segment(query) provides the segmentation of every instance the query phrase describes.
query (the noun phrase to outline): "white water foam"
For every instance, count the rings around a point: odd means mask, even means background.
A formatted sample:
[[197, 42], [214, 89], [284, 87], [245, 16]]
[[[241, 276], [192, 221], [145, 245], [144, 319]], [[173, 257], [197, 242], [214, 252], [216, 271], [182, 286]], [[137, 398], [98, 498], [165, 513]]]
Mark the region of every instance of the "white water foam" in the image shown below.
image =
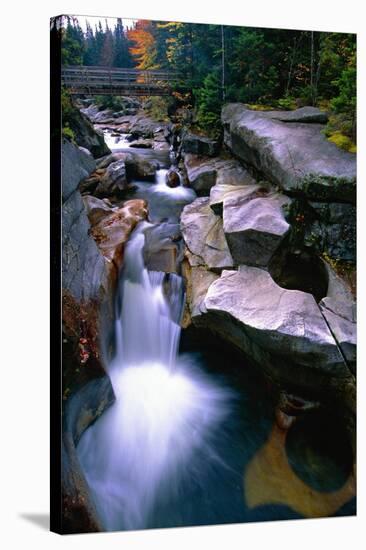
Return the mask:
[[121, 295], [116, 303], [122, 303], [121, 310], [117, 312], [116, 329], [117, 352], [108, 369], [117, 401], [82, 437], [77, 449], [80, 462], [95, 501], [98, 512], [106, 530], [137, 529], [146, 527], [157, 496], [164, 485], [172, 495], [177, 489], [183, 471], [189, 473], [195, 452], [204, 453], [208, 460], [212, 460], [214, 452], [210, 444], [211, 438], [230, 411], [230, 393], [213, 383], [190, 358], [177, 358], [180, 332], [179, 323], [183, 301], [182, 281], [177, 275], [170, 275], [170, 304], [165, 296], [164, 285], [165, 274], [147, 271], [144, 266], [142, 253], [144, 244], [143, 222], [126, 247], [124, 269], [120, 284]]
[[122, 134], [116, 135], [114, 131], [108, 130], [103, 131], [104, 136], [104, 140], [106, 144], [108, 147], [112, 152], [117, 151], [122, 148], [126, 148], [129, 147], [129, 142], [126, 138], [127, 134]]
[[183, 201], [185, 204], [192, 201], [196, 198], [196, 194], [194, 190], [188, 187], [183, 186], [182, 183], [179, 186], [171, 188], [166, 183], [166, 175], [169, 170], [163, 169], [159, 169], [156, 174], [156, 182], [152, 188], [153, 192], [168, 196], [174, 198], [175, 201]]

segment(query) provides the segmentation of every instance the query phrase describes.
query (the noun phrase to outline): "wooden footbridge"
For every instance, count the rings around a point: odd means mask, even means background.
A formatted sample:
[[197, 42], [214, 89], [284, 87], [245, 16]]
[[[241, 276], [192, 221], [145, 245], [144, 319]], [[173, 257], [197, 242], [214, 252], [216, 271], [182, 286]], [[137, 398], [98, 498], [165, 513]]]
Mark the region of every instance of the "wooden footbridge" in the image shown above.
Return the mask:
[[163, 96], [170, 95], [175, 87], [176, 88], [179, 78], [178, 73], [162, 70], [144, 70], [95, 66], [63, 66], [61, 72], [61, 77], [62, 85], [68, 89], [71, 94], [102, 95], [150, 96]]

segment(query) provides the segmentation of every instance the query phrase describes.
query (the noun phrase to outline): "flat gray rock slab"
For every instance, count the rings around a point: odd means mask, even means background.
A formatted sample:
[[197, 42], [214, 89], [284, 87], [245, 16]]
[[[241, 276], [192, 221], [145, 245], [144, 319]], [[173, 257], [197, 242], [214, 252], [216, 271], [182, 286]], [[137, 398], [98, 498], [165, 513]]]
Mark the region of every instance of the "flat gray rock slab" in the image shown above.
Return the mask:
[[217, 161], [217, 176], [216, 183], [220, 185], [229, 185], [238, 186], [249, 185], [253, 185], [257, 182], [255, 180], [248, 171], [238, 160], [234, 159], [221, 159]]
[[349, 372], [336, 343], [312, 295], [300, 291], [283, 289], [277, 285], [267, 271], [255, 267], [241, 266], [238, 271], [223, 271], [222, 276], [211, 284], [204, 301], [204, 305], [208, 313], [217, 315], [218, 322], [225, 323], [225, 319], [233, 321], [237, 333], [243, 332], [243, 344], [248, 338], [268, 352], [288, 358], [293, 362], [311, 369], [316, 369], [333, 376], [349, 376]]
[[311, 123], [315, 123], [326, 124], [328, 120], [328, 116], [326, 112], [324, 112], [317, 108], [311, 106], [307, 106], [291, 111], [263, 111], [264, 116], [277, 120], [290, 123], [294, 122]]
[[356, 180], [356, 155], [345, 151], [328, 141], [322, 133], [323, 125], [298, 122], [287, 123], [271, 118], [268, 114], [247, 109], [244, 105], [239, 103], [225, 105], [222, 111], [225, 143], [239, 159], [252, 165], [274, 183], [284, 190], [305, 193], [308, 198], [316, 200], [342, 201], [354, 203], [356, 196], [355, 186]]
[[250, 200], [244, 195], [236, 194], [225, 198], [223, 205], [223, 227], [227, 242], [234, 261], [236, 265], [244, 264], [248, 265], [266, 267], [291, 228], [285, 219], [282, 207], [290, 202], [290, 198], [278, 193], [274, 193], [264, 197], [254, 198]]
[[215, 184], [230, 185], [254, 185], [255, 181], [248, 171], [236, 159], [223, 159], [219, 157], [214, 158], [202, 157], [192, 154], [186, 154], [184, 158], [184, 163], [187, 174], [188, 180], [191, 186], [200, 195], [209, 195], [211, 189]]
[[87, 153], [72, 143], [66, 140], [63, 141], [61, 150], [62, 156], [62, 197], [63, 201], [67, 200], [73, 192], [77, 189], [79, 182], [87, 177], [95, 170], [96, 166], [95, 160]]
[[356, 302], [350, 290], [339, 276], [334, 271], [329, 264], [325, 263], [329, 279], [327, 295], [320, 301], [319, 305], [324, 316], [332, 333], [339, 345], [341, 350], [352, 373], [355, 374], [356, 370], [357, 346]]
[[221, 270], [225, 268], [233, 267], [233, 261], [224, 234], [222, 224], [222, 219], [214, 214], [209, 204], [209, 198], [203, 197], [196, 200], [184, 207], [181, 217], [181, 229], [184, 240], [192, 256], [188, 256], [191, 266], [203, 265], [213, 270]]
[[126, 167], [125, 162], [122, 158], [108, 165], [105, 172], [100, 181], [96, 190], [96, 194], [103, 195], [112, 195], [118, 191], [124, 190], [127, 186], [126, 171]]
[[215, 183], [217, 184], [210, 189], [210, 206], [217, 215], [222, 215], [224, 201], [228, 202], [230, 200], [238, 202], [244, 202], [256, 197], [260, 186], [255, 184], [251, 185], [236, 185]]
[[339, 346], [352, 373], [356, 374], [357, 343], [357, 331], [355, 323], [344, 317], [335, 313], [329, 307], [323, 299], [320, 305], [323, 316], [326, 320], [331, 331]]
[[191, 154], [186, 154], [184, 158], [184, 164], [190, 186], [200, 195], [208, 195], [212, 186], [216, 184], [217, 170], [216, 161], [212, 159], [203, 157], [204, 158]]
[[182, 151], [187, 153], [191, 153], [199, 155], [205, 155], [213, 157], [213, 156], [217, 155], [219, 148], [219, 144], [218, 142], [207, 137], [192, 133], [187, 133], [183, 136], [182, 143]]
[[190, 274], [190, 281], [188, 301], [191, 316], [196, 317], [205, 311], [204, 300], [210, 285], [219, 278], [219, 275], [200, 266], [196, 267], [192, 267]]

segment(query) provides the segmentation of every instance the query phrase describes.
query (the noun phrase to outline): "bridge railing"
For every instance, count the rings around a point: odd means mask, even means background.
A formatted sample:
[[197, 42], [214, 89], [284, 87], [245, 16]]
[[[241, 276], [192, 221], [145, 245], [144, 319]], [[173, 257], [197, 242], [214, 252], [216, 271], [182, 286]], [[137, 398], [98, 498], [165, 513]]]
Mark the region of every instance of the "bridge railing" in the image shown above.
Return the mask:
[[92, 66], [63, 66], [61, 73], [62, 84], [67, 87], [76, 90], [84, 89], [97, 93], [98, 91], [113, 90], [120, 88], [123, 90], [134, 89], [146, 89], [146, 91], [157, 89], [171, 88], [179, 79], [179, 73], [163, 70], [144, 70], [108, 67]]

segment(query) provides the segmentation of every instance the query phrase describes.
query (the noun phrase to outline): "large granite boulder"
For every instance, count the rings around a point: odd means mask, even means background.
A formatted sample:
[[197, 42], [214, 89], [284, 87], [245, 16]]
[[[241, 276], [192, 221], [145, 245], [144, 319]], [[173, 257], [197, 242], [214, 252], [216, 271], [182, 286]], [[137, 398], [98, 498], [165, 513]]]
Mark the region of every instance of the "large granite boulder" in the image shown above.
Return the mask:
[[339, 277], [328, 263], [324, 262], [328, 275], [328, 286], [327, 295], [320, 301], [319, 305], [322, 313], [327, 322], [330, 329], [351, 371], [356, 375], [357, 343], [356, 306], [356, 301], [349, 287], [344, 280]]
[[184, 158], [184, 164], [186, 171], [189, 184], [195, 190], [198, 195], [208, 195], [212, 186], [215, 186], [217, 174], [216, 161], [205, 157], [204, 158], [191, 154], [186, 154]]
[[327, 140], [321, 131], [324, 126], [316, 123], [295, 122], [296, 110], [292, 115], [292, 120], [285, 122], [286, 115], [282, 112], [269, 114], [264, 112], [250, 110], [240, 103], [224, 105], [222, 112], [222, 120], [224, 127], [224, 141], [234, 154], [242, 160], [252, 165], [274, 183], [286, 191], [305, 194], [309, 199], [321, 201], [340, 201], [354, 204], [356, 196], [356, 159], [354, 154], [346, 152]]
[[167, 221], [155, 225], [151, 225], [145, 228], [144, 232], [145, 240], [143, 251], [144, 262], [147, 269], [153, 271], [159, 271], [167, 273], [178, 273], [180, 270], [180, 264], [183, 257], [183, 248], [179, 224]]
[[[124, 202], [122, 206], [118, 208], [113, 208], [110, 213], [102, 217], [100, 221], [91, 227], [91, 234], [95, 240], [103, 257], [109, 262], [113, 263], [118, 271], [122, 264], [124, 247], [130, 234], [136, 225], [147, 217], [147, 205], [145, 201], [141, 199], [135, 199]], [[93, 210], [91, 210], [89, 215], [93, 215]]]
[[288, 233], [290, 228], [283, 214], [282, 207], [290, 203], [290, 199], [282, 194], [274, 193], [261, 197], [248, 199], [248, 194], [244, 188], [244, 193], [232, 195], [224, 199], [223, 214], [223, 226], [225, 235], [231, 254], [236, 265], [246, 264], [246, 265], [267, 267]]
[[78, 459], [76, 448], [84, 431], [114, 402], [115, 398], [112, 386], [109, 377], [105, 375], [92, 380], [83, 385], [71, 398], [66, 401], [63, 412], [62, 455], [61, 488], [62, 494], [62, 532], [67, 533], [96, 532], [103, 531], [104, 527], [101, 523]]
[[309, 247], [313, 246], [318, 252], [325, 252], [328, 256], [345, 261], [356, 262], [356, 207], [352, 204], [337, 202], [330, 203], [309, 201], [309, 206], [310, 218], [306, 226], [304, 237], [304, 244]]
[[182, 138], [181, 148], [183, 153], [190, 153], [198, 155], [213, 157], [217, 155], [219, 150], [219, 144], [218, 142], [207, 137], [196, 134], [189, 132], [187, 132]]
[[139, 114], [131, 118], [130, 128], [129, 130], [134, 140], [141, 137], [146, 138], [154, 138], [154, 135], [159, 132], [164, 131], [168, 124], [164, 122], [157, 121], [144, 114]]
[[80, 181], [86, 178], [95, 170], [96, 166], [94, 159], [84, 151], [65, 139], [62, 145], [62, 197], [63, 201], [67, 200], [70, 196], [77, 188]]
[[166, 183], [169, 187], [174, 188], [180, 186], [180, 175], [178, 171], [173, 168], [170, 168], [166, 175]]
[[115, 152], [103, 157], [96, 160], [96, 164], [98, 169], [105, 169], [111, 164], [119, 160], [124, 160], [124, 161], [133, 159], [133, 154], [130, 152]]
[[91, 195], [83, 195], [83, 200], [91, 226], [95, 225], [99, 222], [105, 217], [113, 213], [117, 208], [110, 203], [108, 199], [100, 199]]
[[224, 185], [253, 185], [255, 181], [246, 169], [235, 159], [223, 159], [219, 157], [213, 158], [187, 153], [184, 158], [184, 164], [190, 186], [194, 189], [199, 196], [205, 196], [209, 194], [212, 187], [217, 184]]
[[219, 278], [219, 275], [207, 269], [203, 266], [191, 266], [187, 260], [183, 263], [183, 275], [186, 282], [186, 293], [185, 310], [182, 324], [184, 328], [190, 325], [193, 319], [196, 319], [205, 311], [204, 302], [208, 289], [213, 282]]
[[136, 115], [137, 111], [140, 109], [141, 105], [140, 101], [136, 98], [119, 96], [118, 101], [117, 110], [102, 107], [102, 106], [92, 103], [86, 107], [80, 109], [83, 114], [94, 124], [106, 124], [113, 123], [117, 124], [125, 122], [126, 117], [131, 117], [131, 115]]
[[309, 106], [304, 106], [306, 107], [299, 108], [292, 111], [263, 111], [264, 116], [275, 120], [279, 120], [283, 122], [315, 123], [324, 124], [328, 123], [328, 117], [327, 113], [315, 107]]
[[234, 264], [225, 237], [222, 224], [222, 220], [219, 216], [215, 215], [210, 206], [208, 197], [202, 197], [189, 204], [184, 207], [181, 217], [181, 230], [189, 252], [188, 257], [190, 264], [193, 266], [203, 265], [214, 271], [220, 271], [225, 268], [232, 267]]
[[258, 196], [261, 188], [258, 184], [239, 185], [223, 184], [217, 183], [210, 189], [210, 206], [216, 215], [223, 215], [223, 209], [225, 202], [230, 202], [237, 201], [238, 204], [242, 204], [247, 201]]
[[144, 158], [143, 156], [132, 154], [125, 160], [126, 170], [128, 180], [135, 178], [145, 180], [154, 180], [155, 178], [156, 172], [159, 168], [159, 162], [156, 160]]
[[225, 201], [232, 201], [236, 200], [242, 204], [246, 201], [259, 196], [263, 191], [259, 184], [237, 185], [222, 183], [216, 183], [210, 190], [210, 206], [216, 215], [222, 216]]
[[[98, 170], [102, 170], [107, 169], [106, 173], [108, 177], [108, 169], [114, 172], [114, 167], [121, 167], [121, 174], [123, 177], [123, 162], [125, 167], [125, 172], [124, 179], [122, 176], [122, 187], [127, 184], [126, 177], [129, 181], [132, 178], [137, 178], [151, 180], [155, 179], [156, 172], [159, 168], [159, 163], [157, 160], [145, 158], [144, 156], [131, 151], [126, 151], [122, 152], [116, 152], [103, 158], [98, 160], [97, 163]], [[114, 164], [118, 162], [120, 164]]]
[[62, 148], [62, 187], [63, 195], [62, 218], [63, 255], [62, 260], [62, 274], [63, 290], [78, 302], [92, 302], [97, 299], [101, 291], [105, 292], [107, 284], [106, 279], [107, 274], [105, 262], [94, 241], [89, 234], [90, 226], [85, 208], [78, 187], [80, 178], [87, 173], [87, 167], [91, 170], [95, 165], [93, 160], [71, 143], [65, 142]]
[[81, 108], [80, 110], [93, 124], [102, 123], [107, 124], [105, 123], [110, 123], [114, 122], [115, 118], [113, 114], [113, 110], [109, 109], [104, 109], [100, 110], [100, 107], [94, 104], [92, 104], [85, 108]]
[[[207, 323], [213, 323], [245, 352], [251, 355], [252, 349], [247, 347], [246, 342], [250, 341], [273, 357], [281, 357], [284, 364], [292, 364], [295, 372], [292, 373], [293, 381], [299, 382], [302, 375], [306, 380], [307, 372], [317, 371], [323, 375], [331, 377], [348, 377], [350, 373], [326, 322], [313, 296], [300, 291], [283, 289], [277, 285], [267, 271], [255, 267], [241, 266], [238, 271], [223, 271], [222, 276], [211, 284], [204, 300], [204, 308], [210, 319]], [[260, 355], [254, 359], [262, 359]]]
[[152, 139], [148, 139], [138, 138], [140, 139], [130, 141], [130, 147], [135, 148], [147, 149], [151, 149], [153, 146], [154, 142]]
[[219, 159], [217, 163], [217, 175], [216, 184], [221, 185], [230, 185], [234, 186], [243, 185], [253, 185], [257, 182], [255, 180], [249, 172], [238, 160], [234, 159]]
[[125, 161], [122, 159], [116, 161], [109, 164], [100, 180], [95, 192], [97, 196], [102, 197], [106, 197], [115, 195], [127, 189], [128, 184], [126, 174], [126, 168]]
[[110, 151], [104, 140], [103, 133], [94, 128], [89, 119], [81, 112], [76, 108], [74, 108], [70, 117], [69, 115], [69, 125], [75, 136], [75, 140], [78, 145], [84, 147], [90, 151], [96, 158], [104, 155], [110, 153]]
[[[105, 375], [102, 359], [104, 351], [102, 333], [106, 335], [113, 325], [113, 306], [112, 302], [113, 286], [117, 273], [111, 270], [90, 234], [90, 225], [84, 204], [78, 188], [80, 179], [95, 168], [95, 162], [87, 154], [71, 143], [64, 142], [62, 146], [62, 188], [63, 194], [62, 217], [62, 318], [63, 366], [62, 364], [64, 410], [68, 409], [68, 404], [77, 389], [81, 388], [91, 380]], [[63, 523], [67, 532], [78, 532], [100, 529], [75, 453], [75, 439], [70, 438], [70, 431], [76, 434], [78, 417], [74, 414], [73, 418], [63, 416], [63, 442], [62, 473]], [[104, 406], [96, 391], [94, 397], [93, 408], [103, 411]], [[103, 313], [103, 326], [101, 322], [101, 312]], [[89, 414], [90, 422], [93, 414]]]

